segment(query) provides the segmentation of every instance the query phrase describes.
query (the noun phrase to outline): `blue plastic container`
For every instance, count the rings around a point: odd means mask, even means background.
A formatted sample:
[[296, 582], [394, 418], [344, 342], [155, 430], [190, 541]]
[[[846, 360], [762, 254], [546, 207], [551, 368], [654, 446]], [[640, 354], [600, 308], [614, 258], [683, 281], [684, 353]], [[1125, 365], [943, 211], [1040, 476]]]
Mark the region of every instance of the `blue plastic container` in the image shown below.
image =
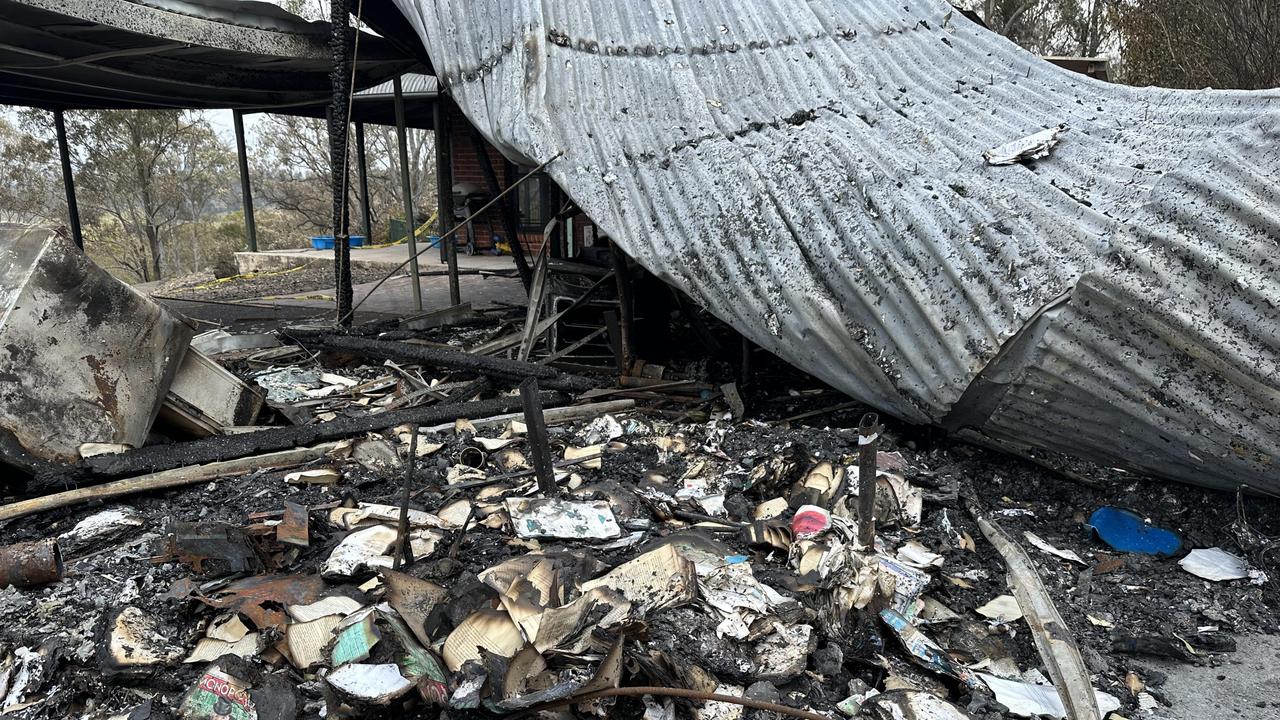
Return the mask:
[[[335, 242], [334, 236], [330, 235], [325, 235], [321, 236], [312, 236], [310, 239], [314, 249], [333, 249]], [[349, 235], [349, 247], [362, 247], [366, 236], [359, 235]]]

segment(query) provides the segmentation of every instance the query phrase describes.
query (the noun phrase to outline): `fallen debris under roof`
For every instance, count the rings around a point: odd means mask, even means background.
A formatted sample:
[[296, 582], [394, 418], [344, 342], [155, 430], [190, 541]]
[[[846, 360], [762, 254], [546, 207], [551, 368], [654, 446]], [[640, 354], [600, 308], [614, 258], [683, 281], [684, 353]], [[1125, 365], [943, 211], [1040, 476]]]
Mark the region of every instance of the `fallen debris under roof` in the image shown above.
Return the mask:
[[[0, 529], [0, 596], [0, 707], [11, 717], [374, 718], [429, 716], [500, 717], [547, 710], [578, 717], [746, 719], [762, 712], [801, 718], [1001, 718], [1018, 716], [1137, 717], [1162, 701], [1164, 676], [1138, 661], [1146, 656], [1198, 664], [1234, 650], [1238, 632], [1280, 628], [1274, 597], [1276, 515], [1228, 526], [1202, 514], [1208, 505], [1236, 513], [1234, 498], [1184, 486], [1179, 495], [1127, 477], [1098, 489], [1077, 486], [985, 451], [945, 441], [922, 450], [890, 428], [845, 408], [834, 428], [736, 419], [742, 403], [763, 420], [810, 415], [827, 400], [791, 370], [730, 397], [682, 395], [686, 382], [716, 388], [720, 377], [663, 369], [676, 393], [590, 403], [556, 392], [538, 414], [494, 412], [518, 405], [519, 364], [458, 364], [450, 353], [385, 352], [374, 324], [342, 344], [286, 328], [270, 352], [222, 337], [225, 351], [210, 357], [245, 382], [266, 378], [262, 421], [304, 425], [223, 429], [211, 437], [92, 455], [79, 466], [86, 481], [135, 475], [0, 506], [0, 519], [25, 518]], [[1125, 544], [1136, 530], [1117, 504], [1143, 505], [1157, 534], [1166, 526], [1212, 546], [1160, 556]], [[415, 331], [414, 342], [448, 345], [508, 331], [498, 322]], [[212, 446], [239, 457], [149, 472], [164, 457], [209, 460]], [[311, 447], [273, 450], [290, 437], [327, 438]], [[547, 483], [533, 469], [539, 451], [549, 459]], [[586, 386], [605, 386], [612, 360]], [[535, 343], [533, 364], [554, 351]], [[1029, 555], [1010, 538], [1018, 535], [1036, 549]]]

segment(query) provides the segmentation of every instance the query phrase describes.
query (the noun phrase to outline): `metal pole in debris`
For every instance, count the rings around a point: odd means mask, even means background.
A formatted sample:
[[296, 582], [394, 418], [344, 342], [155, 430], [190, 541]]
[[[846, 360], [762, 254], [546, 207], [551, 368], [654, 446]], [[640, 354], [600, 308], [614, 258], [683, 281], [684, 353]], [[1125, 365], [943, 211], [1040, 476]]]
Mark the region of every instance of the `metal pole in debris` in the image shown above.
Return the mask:
[[454, 222], [452, 156], [452, 145], [451, 124], [449, 118], [449, 106], [452, 102], [448, 95], [438, 94], [433, 106], [433, 123], [435, 131], [437, 168], [438, 215], [442, 232], [441, 248], [442, 258], [448, 266], [451, 305], [458, 305], [461, 301], [457, 267], [456, 246], [455, 240], [451, 239], [446, 243], [443, 237], [443, 230]]
[[245, 134], [242, 111], [233, 109], [233, 121], [237, 150], [237, 156], [242, 198], [247, 245], [249, 252], [257, 252], [256, 228], [247, 155]]
[[69, 223], [74, 244], [79, 248], [83, 249], [83, 239], [77, 202], [74, 185], [74, 181], [63, 110], [53, 110], [67, 206]]
[[64, 566], [59, 548], [55, 539], [49, 539], [22, 543], [0, 548], [0, 589], [10, 586], [25, 588], [48, 584], [60, 580], [64, 574]]
[[556, 487], [546, 426], [540, 399], [537, 378], [530, 377], [521, 383], [519, 387], [527, 433], [534, 469], [538, 480], [539, 490], [544, 497], [550, 497], [554, 494]]
[[408, 164], [409, 159], [401, 76], [396, 76], [393, 80], [394, 106], [399, 154], [401, 182], [405, 217], [407, 242], [410, 255], [410, 275], [412, 279], [412, 290], [415, 309], [421, 311], [423, 306], [418, 262], [417, 257], [416, 232], [417, 225], [414, 213], [411, 181]]
[[393, 555], [393, 569], [398, 569], [403, 565], [411, 564], [414, 560], [409, 539], [408, 507], [411, 497], [412, 481], [417, 453], [419, 427], [417, 423], [412, 423], [409, 449], [403, 485], [396, 542]]
[[362, 227], [366, 240], [372, 244], [372, 230], [367, 171], [366, 146], [364, 128], [364, 123], [358, 122], [355, 126], [357, 149], [357, 164], [359, 188], [362, 211]]
[[620, 371], [624, 374], [629, 373], [634, 359], [633, 333], [634, 303], [631, 280], [627, 257], [611, 237], [609, 246], [619, 298], [619, 314], [621, 337], [620, 335], [623, 367]]
[[876, 413], [865, 413], [858, 426], [859, 460], [858, 468], [859, 482], [858, 514], [859, 524], [858, 540], [860, 545], [868, 549], [874, 547], [875, 531], [875, 523], [874, 512], [876, 496], [877, 450], [879, 435], [884, 429], [880, 424]]

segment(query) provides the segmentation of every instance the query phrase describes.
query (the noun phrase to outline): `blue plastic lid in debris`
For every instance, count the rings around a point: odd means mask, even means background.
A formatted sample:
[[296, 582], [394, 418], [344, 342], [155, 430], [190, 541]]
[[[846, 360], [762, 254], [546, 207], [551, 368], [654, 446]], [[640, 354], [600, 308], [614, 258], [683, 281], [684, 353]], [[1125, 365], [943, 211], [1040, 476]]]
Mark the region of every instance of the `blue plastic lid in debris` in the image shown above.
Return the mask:
[[1177, 534], [1169, 530], [1148, 525], [1140, 516], [1130, 511], [1110, 506], [1104, 506], [1093, 513], [1088, 522], [1100, 539], [1117, 551], [1169, 557], [1177, 554], [1181, 547], [1181, 539]]

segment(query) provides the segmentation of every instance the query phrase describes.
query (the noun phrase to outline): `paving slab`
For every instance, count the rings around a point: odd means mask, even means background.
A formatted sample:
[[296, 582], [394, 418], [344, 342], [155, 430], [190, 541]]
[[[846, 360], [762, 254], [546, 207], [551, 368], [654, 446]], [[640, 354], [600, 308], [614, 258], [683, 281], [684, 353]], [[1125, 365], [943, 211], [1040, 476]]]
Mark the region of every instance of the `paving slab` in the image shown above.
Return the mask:
[[1166, 674], [1168, 679], [1158, 690], [1172, 702], [1172, 707], [1158, 707], [1153, 716], [1170, 720], [1204, 720], [1233, 718], [1237, 720], [1280, 720], [1280, 636], [1255, 634], [1237, 637], [1237, 652], [1222, 655], [1215, 665], [1192, 665], [1174, 661], [1152, 660], [1140, 664]]

